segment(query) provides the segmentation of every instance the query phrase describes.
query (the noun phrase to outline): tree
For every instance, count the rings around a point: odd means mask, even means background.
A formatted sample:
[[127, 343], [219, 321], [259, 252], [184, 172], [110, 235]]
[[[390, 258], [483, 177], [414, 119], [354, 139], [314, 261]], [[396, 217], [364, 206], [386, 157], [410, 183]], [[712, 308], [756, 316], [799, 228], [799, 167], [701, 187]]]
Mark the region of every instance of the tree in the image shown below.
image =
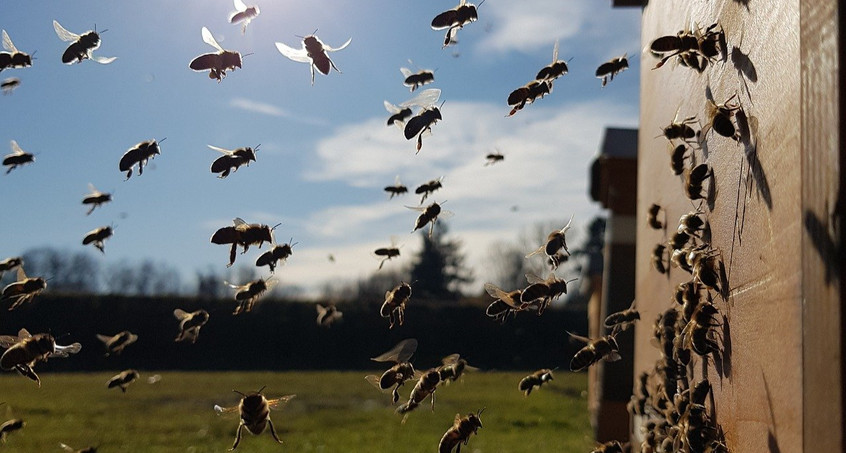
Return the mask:
[[42, 247], [25, 251], [22, 257], [27, 277], [42, 277], [48, 279], [48, 289], [65, 292], [92, 293], [99, 290], [99, 281], [98, 277], [100, 269], [99, 264], [88, 252], [71, 252], [67, 250], [60, 250], [50, 247]]
[[460, 240], [445, 238], [448, 230], [445, 224], [439, 220], [437, 227], [431, 237], [425, 232], [421, 232], [423, 247], [414, 260], [410, 273], [414, 295], [423, 298], [450, 301], [456, 300], [461, 296], [460, 285], [473, 281], [472, 272], [464, 266], [465, 256], [459, 251], [462, 244]]

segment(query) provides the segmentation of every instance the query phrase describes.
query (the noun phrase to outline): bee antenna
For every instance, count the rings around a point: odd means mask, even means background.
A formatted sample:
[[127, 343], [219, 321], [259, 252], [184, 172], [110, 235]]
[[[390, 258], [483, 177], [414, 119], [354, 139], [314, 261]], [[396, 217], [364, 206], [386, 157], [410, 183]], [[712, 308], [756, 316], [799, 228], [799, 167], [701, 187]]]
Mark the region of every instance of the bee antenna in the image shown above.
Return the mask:
[[278, 227], [283, 223], [279, 222], [281, 223], [278, 223], [271, 228], [271, 231], [276, 230], [274, 229]]
[[163, 138], [160, 140], [158, 140], [158, 143], [160, 143], [164, 142], [167, 138], [166, 136], [165, 138]]
[[256, 393], [257, 393], [261, 394], [266, 387], [266, 385], [265, 385], [259, 389]]
[[252, 51], [251, 53], [249, 53], [241, 55], [243, 59], [244, 56], [245, 57], [250, 56], [254, 54]]
[[234, 392], [242, 396], [243, 397], [245, 397], [248, 396], [243, 393], [237, 390], [234, 390], [233, 388], [233, 392]]
[[262, 145], [260, 144], [259, 144], [254, 148], [254, 152], [257, 152], [258, 151], [260, 146]]

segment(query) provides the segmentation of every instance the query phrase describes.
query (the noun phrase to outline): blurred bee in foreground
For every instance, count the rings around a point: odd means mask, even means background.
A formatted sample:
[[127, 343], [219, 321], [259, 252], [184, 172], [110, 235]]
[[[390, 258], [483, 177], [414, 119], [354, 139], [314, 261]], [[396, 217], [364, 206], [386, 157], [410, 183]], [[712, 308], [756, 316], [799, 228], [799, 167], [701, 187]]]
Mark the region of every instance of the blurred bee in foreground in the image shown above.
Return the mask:
[[125, 348], [136, 341], [139, 337], [131, 332], [124, 330], [113, 336], [109, 336], [100, 334], [95, 335], [103, 343], [106, 350], [105, 356], [114, 355], [120, 355]]
[[610, 335], [594, 339], [579, 336], [568, 332], [571, 338], [588, 344], [577, 352], [571, 360], [570, 365], [571, 371], [581, 371], [603, 359], [608, 362], [612, 362], [622, 359], [618, 352], [619, 347], [614, 336]]
[[391, 290], [387, 291], [385, 296], [385, 300], [380, 309], [380, 313], [381, 317], [390, 319], [389, 329], [391, 329], [397, 324], [402, 325], [404, 321], [404, 313], [406, 304], [411, 297], [412, 291], [410, 284], [402, 282]]
[[0, 367], [4, 370], [14, 370], [36, 382], [39, 388], [41, 384], [40, 379], [32, 369], [38, 361], [45, 361], [49, 358], [65, 358], [72, 354], [78, 353], [81, 349], [81, 343], [75, 343], [65, 346], [57, 345], [54, 338], [48, 333], [32, 335], [25, 329], [20, 329], [17, 336], [0, 336], [0, 347], [7, 350], [0, 357]]
[[215, 79], [220, 83], [222, 79], [226, 76], [226, 71], [242, 67], [242, 61], [240, 52], [224, 50], [215, 39], [207, 27], [202, 27], [201, 34], [203, 41], [217, 50], [217, 53], [210, 53], [201, 55], [193, 59], [189, 64], [190, 69], [199, 72], [209, 70], [209, 78]]
[[254, 148], [248, 147], [244, 147], [230, 150], [210, 145], [206, 145], [213, 150], [222, 153], [223, 155], [214, 160], [211, 166], [211, 173], [219, 173], [218, 178], [225, 178], [233, 171], [237, 171], [238, 168], [243, 165], [249, 166], [250, 161], [256, 162], [256, 157], [255, 153], [258, 149], [260, 145]]
[[[434, 30], [448, 29], [445, 36], [443, 48], [457, 43], [456, 37], [457, 31], [467, 24], [478, 20], [477, 6], [464, 0], [460, 0], [456, 7], [438, 14], [431, 22], [431, 28]], [[484, 3], [484, 0], [480, 4]]]
[[81, 449], [75, 449], [64, 443], [60, 443], [59, 445], [63, 450], [67, 452], [78, 453], [97, 453], [97, 447], [88, 447]]
[[2, 279], [4, 273], [11, 270], [23, 265], [23, 261], [21, 257], [9, 257], [0, 261], [0, 279]]
[[527, 396], [530, 394], [535, 387], [539, 388], [545, 383], [554, 379], [551, 369], [540, 369], [520, 380], [517, 388]]
[[246, 253], [251, 245], [257, 244], [260, 249], [264, 242], [274, 243], [272, 232], [280, 223], [272, 228], [265, 224], [249, 224], [239, 217], [233, 220], [234, 226], [229, 226], [218, 229], [213, 235], [210, 240], [213, 244], [231, 244], [228, 267], [231, 267], [235, 260], [237, 247], [240, 244], [244, 249], [242, 253]]
[[128, 386], [129, 385], [140, 377], [140, 375], [136, 370], [132, 369], [127, 369], [114, 376], [107, 382], [107, 388], [119, 387], [124, 394]]
[[397, 174], [394, 185], [384, 187], [384, 191], [390, 194], [389, 200], [396, 196], [404, 194], [408, 192], [408, 188], [400, 182], [399, 176]]
[[316, 304], [317, 317], [316, 322], [319, 327], [330, 327], [335, 322], [339, 322], [342, 320], [343, 314], [333, 303], [325, 307], [320, 304]]
[[113, 235], [113, 228], [110, 226], [103, 226], [90, 231], [86, 234], [82, 241], [83, 246], [91, 244], [103, 253], [104, 253], [104, 241]]
[[21, 52], [17, 49], [6, 31], [2, 29], [2, 43], [3, 47], [7, 52], [0, 52], [0, 72], [5, 69], [14, 68], [21, 68], [30, 67], [32, 64], [32, 57], [25, 53]]
[[81, 35], [73, 33], [67, 30], [55, 20], [53, 22], [54, 29], [58, 37], [63, 41], [72, 43], [65, 51], [62, 56], [62, 62], [66, 64], [80, 63], [87, 58], [101, 64], [108, 64], [114, 61], [118, 57], [101, 57], [93, 55], [93, 51], [100, 47], [101, 41], [99, 34], [96, 31], [90, 30]]
[[602, 82], [602, 87], [606, 86], [607, 82], [613, 80], [614, 76], [628, 68], [628, 61], [625, 53], [623, 56], [614, 58], [600, 65], [597, 69], [595, 74], [597, 78], [600, 78]]
[[486, 309], [486, 315], [501, 323], [507, 321], [508, 317], [526, 309], [527, 305], [521, 302], [521, 298], [522, 290], [515, 290], [508, 293], [499, 287], [491, 283], [485, 283], [484, 288], [487, 293], [495, 299]]
[[457, 380], [462, 376], [465, 371], [475, 371], [477, 368], [470, 366], [466, 359], [460, 357], [460, 354], [452, 354], [442, 359], [442, 365], [436, 369], [439, 373], [441, 382], [448, 384]]
[[279, 281], [275, 278], [271, 278], [266, 280], [262, 279], [251, 281], [243, 285], [237, 285], [227, 282], [223, 282], [232, 288], [237, 290], [235, 294], [235, 300], [239, 302], [233, 313], [235, 315], [242, 313], [251, 311], [256, 301], [266, 292], [272, 289]]
[[520, 296], [521, 303], [527, 305], [537, 305], [538, 316], [541, 316], [545, 310], [553, 300], [559, 297], [563, 294], [567, 294], [567, 284], [578, 279], [565, 280], [557, 278], [553, 271], [549, 275], [545, 280], [532, 273], [527, 273], [525, 276], [530, 285], [523, 290]]
[[388, 351], [378, 356], [370, 359], [377, 362], [395, 362], [395, 365], [388, 369], [379, 377], [372, 375], [365, 376], [365, 379], [380, 390], [385, 391], [389, 389], [393, 386], [392, 395], [392, 401], [395, 405], [400, 398], [398, 390], [406, 381], [412, 379], [415, 374], [414, 366], [408, 361], [416, 350], [419, 342], [413, 338], [401, 341]]
[[271, 273], [275, 273], [275, 268], [279, 262], [280, 263], [284, 264], [292, 254], [292, 248], [295, 244], [292, 238], [289, 242], [281, 245], [275, 244], [271, 249], [259, 256], [256, 262], [256, 266], [260, 267], [265, 265], [269, 267]]
[[126, 179], [128, 180], [132, 175], [134, 167], [137, 163], [139, 175], [143, 173], [143, 169], [149, 160], [162, 153], [159, 144], [166, 139], [163, 139], [158, 142], [155, 140], [144, 141], [137, 144], [128, 150], [121, 158], [119, 162], [119, 170], [127, 173]]
[[439, 216], [448, 217], [453, 214], [449, 211], [442, 211], [440, 204], [435, 202], [425, 207], [419, 207], [405, 206], [408, 208], [422, 212], [417, 218], [415, 222], [415, 226], [412, 233], [426, 226], [426, 224], [430, 224], [430, 227], [428, 237], [431, 238], [434, 230], [435, 223], [438, 219]]
[[90, 209], [87, 211], [86, 215], [90, 215], [94, 209], [104, 204], [112, 201], [112, 195], [109, 193], [102, 192], [96, 189], [96, 187], [90, 183], [88, 184], [89, 192], [83, 199], [82, 202], [83, 205], [91, 205]]
[[416, 73], [405, 67], [401, 67], [400, 70], [404, 77], [403, 84], [411, 89], [409, 90], [413, 92], [418, 88], [427, 84], [434, 82], [434, 72], [429, 70], [421, 70]]
[[442, 187], [442, 183], [443, 177], [432, 180], [420, 185], [415, 190], [415, 194], [422, 195], [421, 204], [425, 201], [428, 196], [436, 191]]
[[438, 450], [439, 453], [450, 453], [455, 449], [456, 453], [460, 453], [461, 442], [466, 446], [472, 433], [477, 435], [478, 429], [482, 428], [482, 423], [480, 419], [480, 414], [484, 411], [484, 407], [475, 414], [471, 413], [464, 417], [461, 417], [460, 414], [456, 414], [453, 426], [445, 433], [439, 443]]
[[25, 426], [25, 422], [21, 419], [10, 419], [3, 423], [0, 427], [0, 442], [5, 444], [8, 434], [21, 429]]
[[296, 62], [308, 63], [310, 66], [311, 84], [314, 85], [314, 71], [315, 67], [322, 75], [328, 75], [331, 68], [334, 68], [337, 72], [341, 73], [327, 53], [341, 50], [347, 47], [351, 43], [351, 38], [339, 47], [335, 48], [329, 46], [323, 43], [315, 34], [304, 36], [301, 49], [295, 49], [277, 41], [275, 44], [279, 52], [286, 57]]
[[270, 418], [270, 410], [281, 408], [297, 395], [288, 395], [275, 399], [267, 399], [262, 393], [264, 387], [253, 393], [245, 394], [233, 389], [233, 391], [243, 397], [237, 406], [224, 408], [215, 404], [214, 409], [218, 415], [238, 412], [240, 415], [240, 422], [236, 432], [235, 442], [229, 451], [235, 450], [239, 444], [241, 439], [242, 430], [245, 426], [249, 432], [255, 435], [259, 435], [269, 426], [271, 435], [279, 443], [283, 443], [276, 433], [273, 423]]
[[628, 309], [608, 315], [604, 322], [605, 326], [613, 329], [612, 331], [617, 332], [624, 331], [635, 322], [640, 320], [640, 315], [635, 306], [636, 301], [633, 301], [631, 305]]
[[201, 309], [190, 313], [178, 308], [173, 311], [175, 317], [179, 322], [179, 333], [173, 341], [177, 342], [189, 340], [192, 344], [196, 342], [201, 328], [209, 321], [209, 313], [205, 310]]
[[10, 140], [12, 153], [5, 156], [2, 162], [2, 165], [7, 166], [6, 174], [9, 174], [13, 170], [19, 166], [35, 162], [34, 154], [23, 151], [15, 140]]
[[234, 6], [236, 11], [230, 14], [229, 21], [231, 24], [242, 23], [242, 34], [245, 34], [247, 27], [252, 20], [260, 14], [260, 8], [256, 5], [248, 6], [241, 0], [234, 0]]
[[0, 294], [0, 300], [4, 301], [9, 300], [13, 300], [9, 310], [12, 310], [25, 303], [31, 301], [38, 295], [46, 289], [47, 285], [46, 279], [39, 277], [27, 277], [22, 265], [22, 260], [17, 269], [17, 281], [5, 286]]
[[399, 406], [396, 410], [397, 413], [404, 415], [402, 422], [404, 424], [410, 412], [418, 407], [424, 401], [426, 397], [431, 396], [431, 408], [434, 412], [435, 396], [435, 392], [440, 381], [440, 374], [436, 367], [425, 372], [414, 373], [419, 375], [418, 381], [412, 391], [407, 402]]
[[21, 82], [19, 78], [13, 77], [9, 77], [0, 82], [0, 88], [4, 95], [11, 94], [16, 88], [20, 86]]
[[544, 252], [551, 261], [553, 271], [557, 268], [561, 261], [557, 253], [562, 249], [569, 257], [569, 251], [566, 242], [566, 233], [571, 227], [573, 217], [572, 215], [567, 224], [560, 230], [556, 230], [548, 234], [546, 243], [534, 251], [526, 255], [526, 259], [538, 253]]

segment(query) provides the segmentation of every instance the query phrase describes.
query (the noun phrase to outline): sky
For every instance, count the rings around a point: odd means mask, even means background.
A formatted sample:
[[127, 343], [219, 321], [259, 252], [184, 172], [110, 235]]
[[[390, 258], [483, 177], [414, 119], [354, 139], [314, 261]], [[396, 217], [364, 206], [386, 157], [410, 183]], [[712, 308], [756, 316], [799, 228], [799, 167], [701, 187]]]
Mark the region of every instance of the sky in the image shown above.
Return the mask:
[[[407, 266], [422, 240], [410, 232], [419, 213], [405, 207], [420, 205], [415, 186], [443, 176], [443, 188], [428, 198], [455, 214], [447, 220], [450, 237], [460, 239], [479, 288], [490, 278], [489, 249], [502, 241], [513, 241], [539, 223], [563, 224], [574, 215], [572, 236], [577, 239], [602, 208], [588, 197], [588, 168], [597, 154], [605, 127], [638, 127], [639, 59], [602, 89], [593, 72], [601, 63], [623, 54], [639, 56], [640, 8], [613, 8], [607, 0], [487, 0], [478, 9], [479, 20], [458, 31], [458, 45], [442, 48], [444, 33], [428, 26], [435, 15], [456, 6], [455, 0], [418, 2], [384, 1], [265, 2], [245, 32], [227, 21], [235, 6], [228, 0], [73, 1], [6, 0], [0, 22], [20, 52], [34, 54], [33, 67], [0, 71], [0, 79], [17, 76], [22, 83], [14, 92], [0, 97], [0, 153], [10, 154], [10, 139], [35, 156], [36, 162], [0, 176], [0, 259], [45, 246], [74, 252], [86, 250], [81, 242], [86, 232], [108, 224], [116, 227], [102, 254], [91, 248], [89, 253], [105, 267], [123, 261], [156, 260], [177, 268], [188, 286], [198, 271], [227, 272], [228, 246], [210, 244], [210, 235], [239, 216], [249, 223], [281, 224], [274, 232], [277, 242], [296, 241], [293, 255], [275, 272], [282, 286], [297, 286], [314, 296], [326, 282], [354, 281], [376, 272], [380, 261], [371, 252], [396, 240], [403, 256], [384, 265], [386, 270]], [[413, 96], [402, 83], [401, 67], [435, 70], [435, 82], [423, 88], [441, 88], [442, 116], [419, 150], [395, 127], [386, 127], [385, 100], [397, 105]], [[569, 73], [555, 81], [552, 93], [508, 118], [507, 95], [532, 80], [539, 69], [552, 62], [554, 41], [560, 40], [559, 59], [569, 60]], [[287, 59], [275, 49], [275, 41], [300, 48], [301, 37], [315, 32], [325, 44], [337, 47], [352, 37], [349, 47], [329, 55], [342, 73], [318, 74], [311, 86], [308, 65]], [[61, 56], [68, 44], [55, 36], [53, 19], [72, 32], [102, 31], [98, 56], [118, 58], [111, 64], [62, 64]], [[187, 67], [195, 56], [216, 51], [200, 37], [205, 25], [223, 48], [243, 54], [243, 67], [229, 73], [220, 83]], [[206, 145], [230, 149], [260, 145], [256, 161], [221, 180], [209, 171], [218, 154]], [[122, 155], [138, 142], [159, 139], [162, 153], [127, 181], [117, 165]], [[90, 182], [115, 199], [87, 216], [81, 201]], [[391, 199], [382, 189], [398, 177], [413, 193]], [[252, 264], [266, 246], [237, 256], [236, 264]], [[505, 161], [485, 167], [485, 154], [500, 151]]]

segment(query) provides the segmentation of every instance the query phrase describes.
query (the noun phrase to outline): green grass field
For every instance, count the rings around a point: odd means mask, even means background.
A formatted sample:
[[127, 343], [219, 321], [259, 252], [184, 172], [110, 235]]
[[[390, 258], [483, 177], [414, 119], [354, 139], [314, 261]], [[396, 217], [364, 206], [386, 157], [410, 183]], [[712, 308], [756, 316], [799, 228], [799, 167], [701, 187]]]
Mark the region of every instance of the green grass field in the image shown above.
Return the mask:
[[[154, 372], [142, 372], [141, 379], [131, 385], [125, 394], [104, 385], [112, 374], [98, 373], [74, 374], [42, 373], [42, 388], [14, 373], [3, 373], [0, 378], [0, 422], [13, 418], [24, 418], [26, 427], [10, 434], [0, 450], [10, 452], [60, 452], [59, 442], [78, 448], [97, 445], [100, 452], [220, 452], [231, 447], [239, 420], [236, 414], [217, 416], [212, 406], [236, 406], [240, 397], [231, 390], [250, 392], [265, 386], [268, 399], [290, 394], [298, 395], [285, 407], [270, 414], [284, 445], [276, 444], [267, 431], [256, 437], [245, 431], [237, 452], [434, 452], [443, 433], [451, 427], [456, 413], [466, 414], [486, 407], [482, 416], [483, 428], [469, 442], [466, 452], [591, 451], [592, 445], [585, 398], [586, 375], [559, 372], [554, 380], [525, 398], [517, 389], [517, 383], [529, 372], [469, 372], [460, 381], [438, 388], [434, 412], [430, 411], [429, 400], [412, 412], [404, 426], [390, 404], [390, 394], [381, 393], [364, 380], [365, 372], [221, 372], [209, 373], [159, 372], [163, 379], [152, 385], [146, 381]], [[400, 391], [406, 399], [413, 385], [411, 380]]]

